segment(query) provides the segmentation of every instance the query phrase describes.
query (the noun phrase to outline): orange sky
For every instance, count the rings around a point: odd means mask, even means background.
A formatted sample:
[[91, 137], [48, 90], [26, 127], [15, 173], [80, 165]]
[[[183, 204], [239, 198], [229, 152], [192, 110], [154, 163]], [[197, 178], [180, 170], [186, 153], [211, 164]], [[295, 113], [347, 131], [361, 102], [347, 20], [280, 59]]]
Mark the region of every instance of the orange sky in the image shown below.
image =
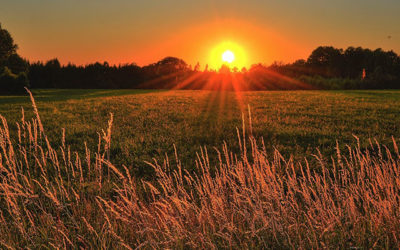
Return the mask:
[[[210, 54], [213, 48], [224, 42], [233, 42], [242, 48], [248, 58], [246, 67], [253, 63], [260, 62], [271, 62], [275, 60], [286, 60], [290, 61], [307, 56], [309, 52], [308, 48], [304, 45], [292, 42], [288, 39], [279, 35], [276, 31], [265, 27], [258, 27], [252, 23], [239, 20], [228, 19], [226, 20], [218, 20], [198, 25], [193, 25], [192, 27], [180, 30], [174, 34], [168, 35], [163, 42], [154, 41], [146, 45], [143, 49], [136, 53], [134, 47], [127, 55], [134, 55], [144, 61], [149, 62], [156, 58], [160, 58], [168, 54], [183, 58], [194, 64], [198, 61], [204, 67], [205, 63], [212, 64], [210, 61]], [[127, 56], [126, 61], [133, 59]]]
[[339, 0], [331, 1], [309, 0], [289, 0], [285, 1], [267, 0], [218, 0], [205, 0], [201, 1], [173, 0], [164, 1], [152, 0], [141, 1], [135, 0], [81, 0], [36, 0], [3, 0], [0, 10], [0, 21], [4, 27], [10, 31], [20, 48], [19, 53], [31, 61], [46, 60], [57, 57], [63, 64], [70, 62], [77, 64], [85, 64], [97, 61], [107, 61], [112, 64], [136, 62], [139, 66], [155, 62], [167, 56], [177, 56], [193, 66], [200, 61], [201, 68], [210, 63], [210, 54], [215, 47], [224, 42], [232, 42], [241, 47], [246, 54], [248, 65], [256, 63], [270, 64], [274, 61], [291, 62], [297, 59], [306, 58], [315, 47], [322, 45], [330, 45], [341, 48], [352, 46], [361, 46], [373, 49], [380, 47], [386, 50], [400, 51], [400, 29], [398, 17], [400, 10], [400, 0]]

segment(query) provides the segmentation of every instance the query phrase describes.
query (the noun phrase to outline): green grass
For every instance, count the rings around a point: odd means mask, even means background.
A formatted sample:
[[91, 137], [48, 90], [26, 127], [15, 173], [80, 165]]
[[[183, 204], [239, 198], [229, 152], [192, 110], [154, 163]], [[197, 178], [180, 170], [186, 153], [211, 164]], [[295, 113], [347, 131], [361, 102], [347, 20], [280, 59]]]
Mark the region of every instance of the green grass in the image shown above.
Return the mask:
[[[278, 92], [137, 91], [81, 90], [40, 90], [34, 92], [37, 106], [31, 104], [28, 97], [9, 96], [0, 98], [1, 121], [0, 126], [0, 247], [12, 249], [63, 248], [82, 249], [164, 249], [258, 249], [381, 248], [390, 249], [400, 245], [400, 155], [396, 141], [399, 137], [399, 91], [374, 91], [320, 92], [316, 91]], [[238, 142], [236, 127], [242, 127], [242, 112], [247, 134]], [[369, 143], [368, 137], [391, 146], [384, 148], [378, 143]], [[66, 144], [62, 143], [61, 128], [66, 130]], [[103, 134], [102, 127], [107, 132], [98, 144], [98, 133]], [[175, 143], [179, 157], [176, 163], [173, 148]], [[110, 112], [114, 114], [114, 123], [108, 123]], [[316, 148], [320, 149], [324, 156], [310, 156], [318, 152]], [[358, 146], [354, 136], [360, 137], [362, 146]], [[25, 118], [21, 119], [21, 105], [25, 110]], [[336, 150], [336, 139], [343, 150]], [[172, 160], [164, 161], [165, 152]], [[247, 108], [251, 107], [251, 123]], [[155, 157], [159, 162], [147, 163]], [[38, 107], [41, 119], [37, 116], [36, 107]], [[304, 157], [315, 160], [305, 162]], [[208, 151], [199, 148], [207, 145]], [[345, 149], [345, 143], [353, 145]], [[332, 157], [327, 165], [327, 157]]]
[[[149, 167], [143, 161], [150, 161], [154, 158], [162, 160], [166, 153], [172, 157], [174, 143], [185, 168], [191, 168], [194, 164], [194, 156], [201, 146], [220, 147], [225, 140], [228, 145], [236, 145], [236, 127], [242, 128], [242, 120], [241, 115], [243, 111], [248, 127], [248, 105], [251, 110], [253, 133], [256, 139], [263, 137], [268, 151], [272, 153], [275, 147], [286, 157], [292, 155], [296, 160], [317, 152], [318, 147], [324, 155], [329, 156], [335, 152], [336, 140], [343, 146], [356, 143], [353, 135], [362, 138], [362, 145], [368, 145], [368, 138], [374, 138], [383, 143], [389, 144], [392, 136], [400, 138], [400, 91], [294, 91], [248, 92], [168, 91], [132, 90], [33, 90], [34, 94], [45, 129], [54, 146], [60, 145], [61, 131], [65, 127], [67, 143], [71, 145], [71, 149], [84, 153], [84, 141], [88, 143], [89, 148], [95, 149], [98, 141], [99, 128], [106, 128], [110, 113], [114, 113], [114, 120], [112, 136], [111, 161], [116, 165], [124, 164], [132, 168], [139, 176], [148, 173]], [[33, 114], [30, 100], [27, 96], [0, 96], [0, 112], [7, 120], [12, 132], [15, 132], [15, 122], [21, 119], [21, 106], [25, 109], [26, 118], [32, 118]], [[209, 154], [216, 154], [212, 149]], [[231, 150], [237, 151], [238, 147]]]

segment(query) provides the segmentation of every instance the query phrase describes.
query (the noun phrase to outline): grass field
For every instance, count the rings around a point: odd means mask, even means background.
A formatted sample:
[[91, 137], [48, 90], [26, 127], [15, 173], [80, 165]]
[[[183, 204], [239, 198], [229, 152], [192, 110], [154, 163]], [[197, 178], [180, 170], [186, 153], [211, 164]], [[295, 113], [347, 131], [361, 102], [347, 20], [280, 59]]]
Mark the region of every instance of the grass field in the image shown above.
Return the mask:
[[[141, 175], [147, 173], [148, 165], [143, 161], [162, 160], [166, 154], [172, 156], [174, 143], [185, 168], [193, 167], [196, 153], [203, 145], [208, 147], [211, 155], [215, 154], [213, 147], [220, 147], [225, 141], [234, 152], [238, 152], [236, 128], [242, 128], [242, 112], [248, 125], [248, 107], [250, 107], [254, 138], [264, 138], [268, 153], [272, 153], [275, 147], [286, 157], [293, 155], [296, 160], [317, 153], [316, 148], [328, 157], [334, 153], [337, 140], [343, 149], [346, 144], [354, 145], [356, 141], [353, 135], [361, 137], [361, 144], [365, 146], [369, 143], [368, 139], [377, 139], [380, 143], [391, 144], [391, 136], [400, 138], [400, 91], [302, 91], [244, 92], [239, 94], [232, 92], [182, 91], [112, 90], [34, 90], [34, 94], [47, 134], [54, 145], [61, 145], [61, 131], [65, 128], [67, 144], [71, 144], [71, 149], [84, 153], [84, 142], [88, 142], [88, 147], [94, 149], [98, 142], [98, 132], [106, 128], [111, 112], [115, 116], [112, 130], [111, 159], [114, 164], [124, 164], [131, 167]], [[32, 117], [33, 113], [29, 97], [0, 97], [0, 112], [7, 120], [12, 130], [21, 117], [21, 107], [24, 107], [27, 118]]]
[[139, 90], [35, 90], [36, 106], [28, 96], [2, 96], [0, 100], [0, 157], [0, 248], [101, 249], [150, 249], [154, 248], [249, 249], [272, 248], [277, 249], [346, 248], [397, 248], [400, 244], [400, 155], [396, 142], [399, 136], [400, 91], [346, 91], [340, 92], [308, 91], [267, 92], [147, 91]]

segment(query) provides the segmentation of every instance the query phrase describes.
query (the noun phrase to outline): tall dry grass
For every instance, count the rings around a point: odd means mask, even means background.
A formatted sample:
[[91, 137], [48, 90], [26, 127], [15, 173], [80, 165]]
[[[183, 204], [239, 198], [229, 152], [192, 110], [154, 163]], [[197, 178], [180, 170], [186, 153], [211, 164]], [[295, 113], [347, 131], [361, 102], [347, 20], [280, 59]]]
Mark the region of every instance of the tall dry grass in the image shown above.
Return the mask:
[[395, 139], [390, 149], [372, 142], [368, 149], [361, 149], [359, 145], [350, 147], [327, 160], [320, 155], [314, 155], [317, 165], [312, 168], [306, 159], [302, 162], [286, 161], [277, 150], [269, 155], [264, 146], [264, 141], [245, 134], [245, 129], [236, 131], [241, 154], [234, 155], [225, 143], [219, 151], [219, 166], [210, 166], [207, 149], [203, 147], [196, 157], [197, 173], [189, 173], [181, 166], [177, 152], [171, 162], [167, 157], [163, 163], [149, 163], [156, 175], [152, 182], [134, 178], [127, 166], [114, 166], [109, 160], [109, 151], [111, 139], [112, 115], [107, 129], [99, 133], [99, 145], [93, 152], [85, 146], [86, 150], [82, 153], [73, 152], [65, 142], [65, 132], [61, 137], [61, 146], [57, 148], [48, 140], [32, 95], [35, 117], [31, 120], [25, 120], [23, 109], [21, 121], [17, 123], [18, 131], [10, 131], [6, 119], [1, 116], [0, 139], [0, 241], [2, 248], [129, 248], [341, 248], [355, 247], [366, 248], [377, 247], [392, 248], [400, 246], [400, 156]]

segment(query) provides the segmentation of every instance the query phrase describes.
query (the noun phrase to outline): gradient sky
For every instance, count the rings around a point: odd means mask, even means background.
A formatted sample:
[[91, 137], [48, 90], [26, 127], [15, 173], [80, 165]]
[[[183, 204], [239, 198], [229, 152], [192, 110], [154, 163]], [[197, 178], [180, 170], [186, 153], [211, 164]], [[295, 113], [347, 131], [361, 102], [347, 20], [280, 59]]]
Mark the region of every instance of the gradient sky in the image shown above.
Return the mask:
[[77, 64], [84, 64], [96, 61], [107, 61], [112, 64], [134, 62], [140, 65], [145, 65], [157, 61], [166, 56], [177, 56], [193, 65], [199, 62], [202, 66], [209, 62], [210, 51], [221, 42], [232, 41], [241, 46], [246, 53], [250, 64], [259, 62], [268, 64], [274, 61], [291, 62], [300, 58], [306, 58], [314, 48], [320, 45], [331, 45], [336, 47], [361, 46], [373, 49], [380, 47], [400, 53], [400, 0], [241, 0], [204, 0], [200, 1], [188, 0], [57, 0], [0, 0], [0, 21], [3, 27], [10, 31], [19, 47], [19, 54], [32, 61], [45, 60], [57, 57], [64, 64], [71, 62]]

